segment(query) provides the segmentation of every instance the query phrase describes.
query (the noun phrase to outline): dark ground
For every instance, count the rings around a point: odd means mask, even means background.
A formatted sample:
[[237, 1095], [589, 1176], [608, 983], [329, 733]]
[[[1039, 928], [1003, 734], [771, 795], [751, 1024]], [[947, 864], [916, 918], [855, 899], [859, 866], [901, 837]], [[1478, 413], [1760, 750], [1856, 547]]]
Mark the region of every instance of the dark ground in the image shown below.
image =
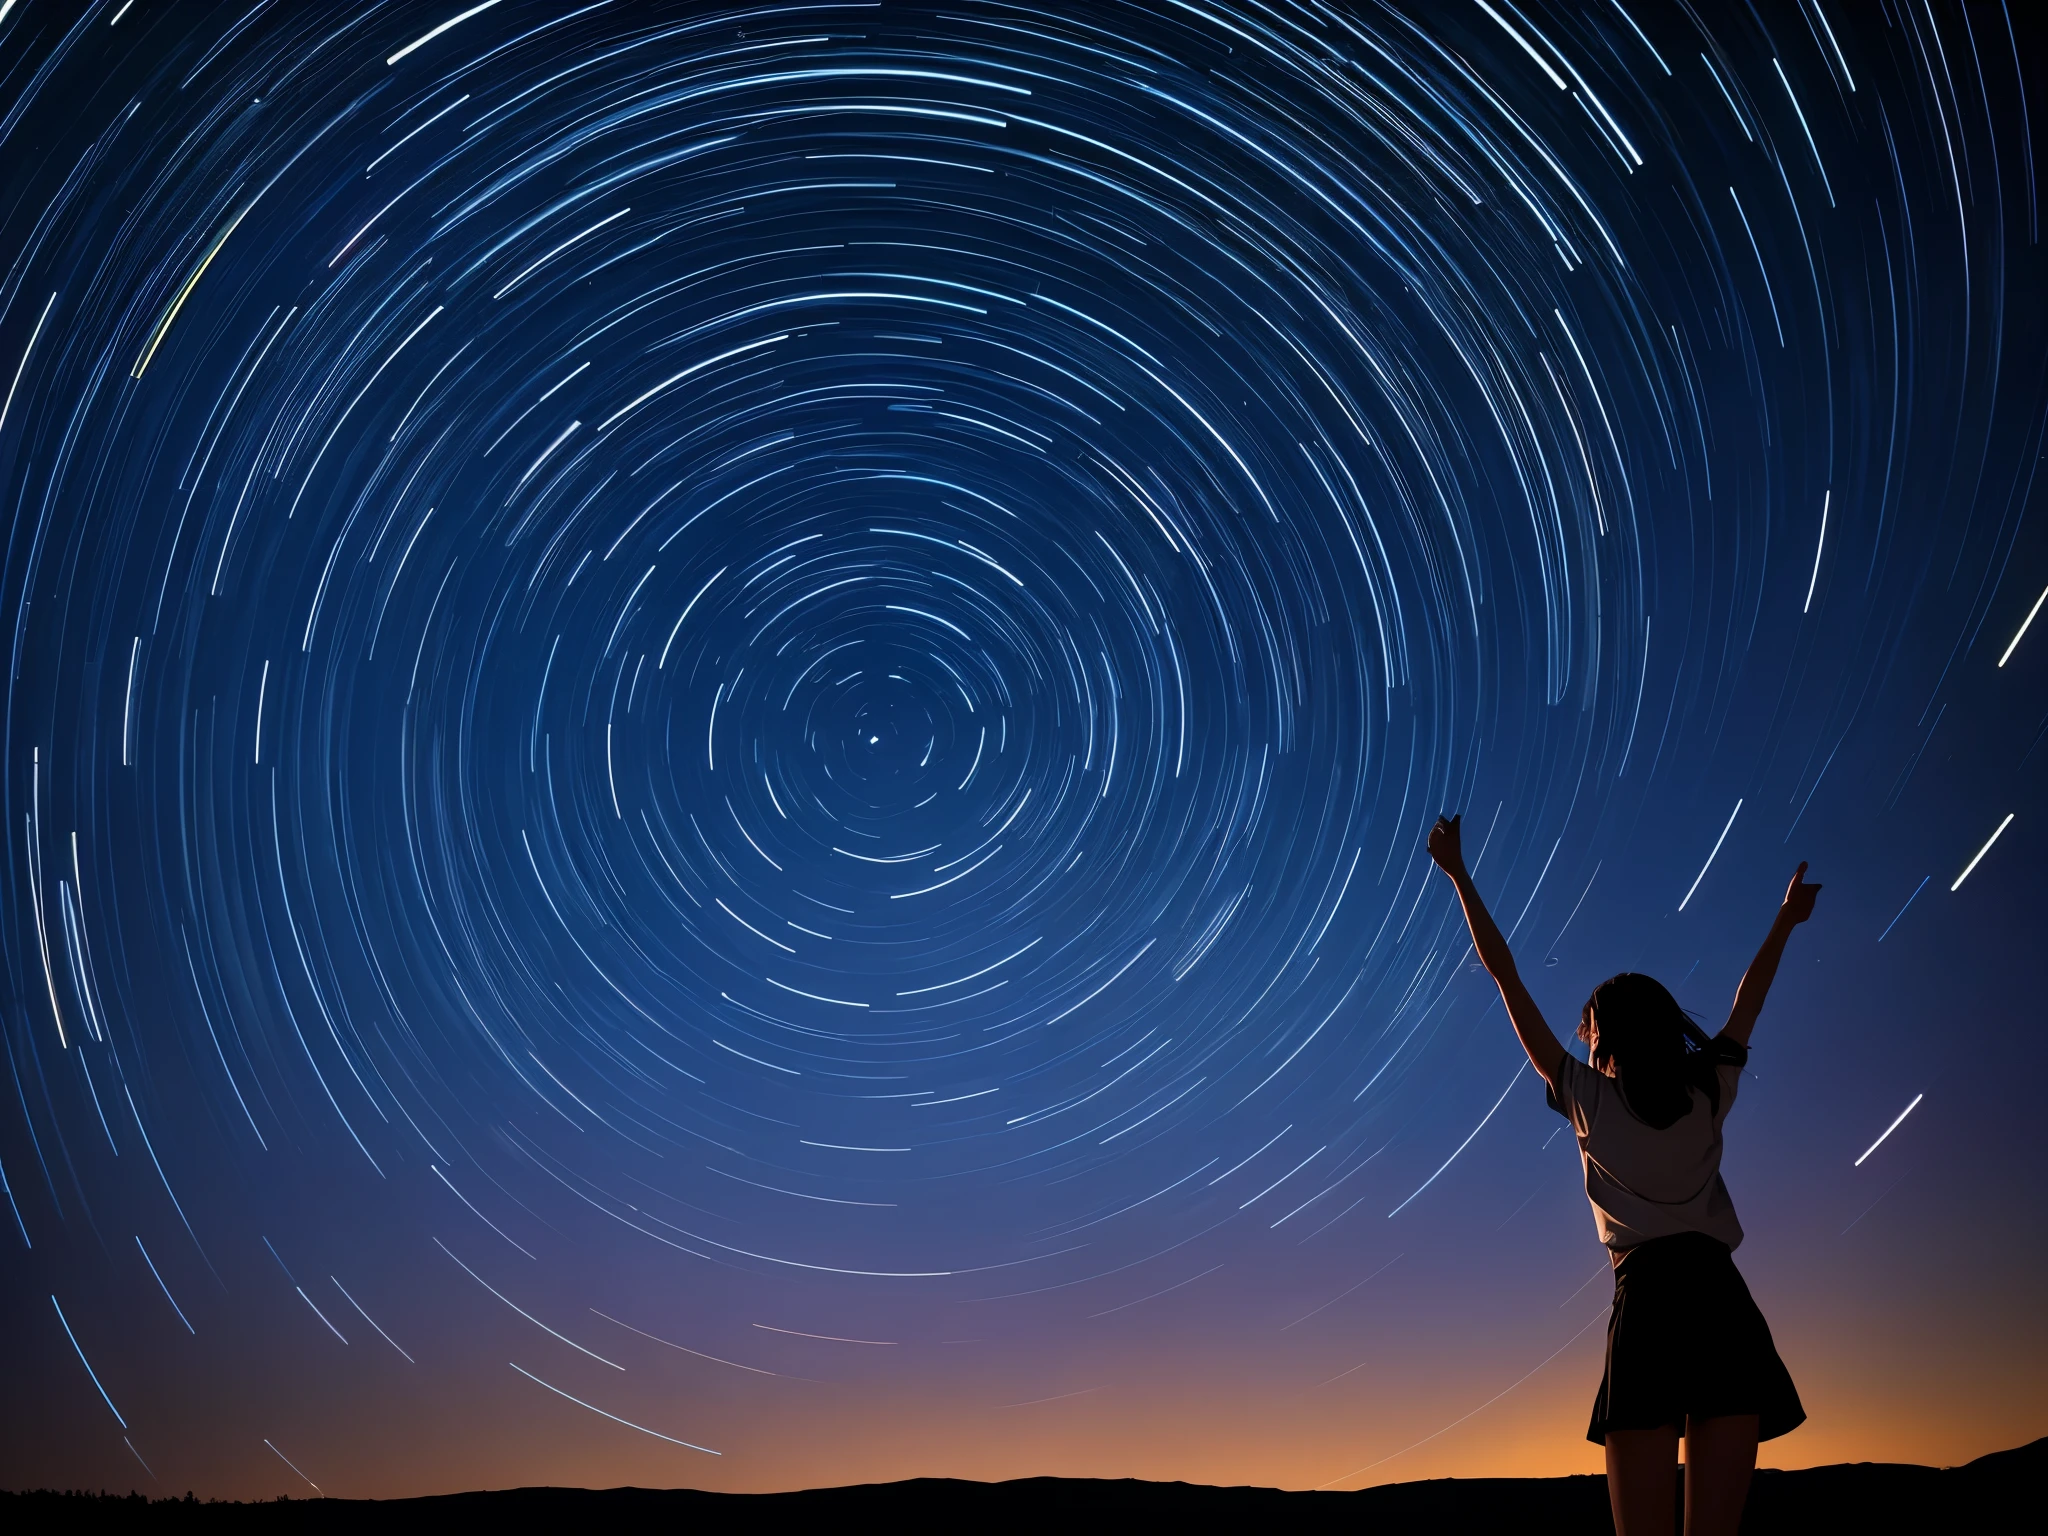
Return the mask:
[[[396, 1530], [466, 1528], [587, 1530], [648, 1528], [735, 1529], [776, 1522], [892, 1524], [912, 1530], [971, 1523], [985, 1529], [1069, 1519], [1155, 1522], [1196, 1519], [1246, 1527], [1379, 1533], [1501, 1531], [1523, 1535], [1610, 1530], [1603, 1478], [1441, 1480], [1385, 1485], [1358, 1492], [1314, 1493], [1177, 1483], [1039, 1478], [989, 1484], [936, 1478], [755, 1496], [680, 1490], [534, 1488], [383, 1501], [319, 1499], [237, 1504], [56, 1492], [0, 1493], [0, 1527], [19, 1532], [78, 1527], [190, 1527], [214, 1530]], [[1743, 1528], [1746, 1535], [2048, 1531], [2042, 1488], [2048, 1480], [2048, 1437], [1953, 1468], [1863, 1463], [1757, 1474]]]

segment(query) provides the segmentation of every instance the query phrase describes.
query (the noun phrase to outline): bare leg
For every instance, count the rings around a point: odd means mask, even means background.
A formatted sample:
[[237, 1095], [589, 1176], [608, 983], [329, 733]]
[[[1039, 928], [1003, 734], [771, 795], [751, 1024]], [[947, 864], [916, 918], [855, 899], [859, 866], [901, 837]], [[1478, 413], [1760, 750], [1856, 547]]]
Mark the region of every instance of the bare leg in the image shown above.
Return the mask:
[[1674, 1424], [1655, 1429], [1610, 1431], [1605, 1440], [1607, 1483], [1617, 1536], [1670, 1536], [1673, 1530], [1678, 1439], [1678, 1426]]
[[1757, 1454], [1759, 1418], [1753, 1414], [1720, 1416], [1688, 1420], [1686, 1437], [1685, 1536], [1737, 1536]]

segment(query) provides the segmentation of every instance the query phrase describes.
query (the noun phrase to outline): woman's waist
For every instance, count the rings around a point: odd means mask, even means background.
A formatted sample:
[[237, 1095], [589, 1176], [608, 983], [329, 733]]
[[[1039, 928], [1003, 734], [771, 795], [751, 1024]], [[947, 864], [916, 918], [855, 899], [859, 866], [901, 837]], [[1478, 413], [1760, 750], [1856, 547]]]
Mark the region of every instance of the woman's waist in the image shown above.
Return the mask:
[[1613, 1250], [1613, 1264], [1618, 1284], [1630, 1274], [1638, 1275], [1675, 1269], [1693, 1270], [1705, 1266], [1732, 1264], [1732, 1247], [1725, 1241], [1701, 1230], [1688, 1230], [1649, 1238]]

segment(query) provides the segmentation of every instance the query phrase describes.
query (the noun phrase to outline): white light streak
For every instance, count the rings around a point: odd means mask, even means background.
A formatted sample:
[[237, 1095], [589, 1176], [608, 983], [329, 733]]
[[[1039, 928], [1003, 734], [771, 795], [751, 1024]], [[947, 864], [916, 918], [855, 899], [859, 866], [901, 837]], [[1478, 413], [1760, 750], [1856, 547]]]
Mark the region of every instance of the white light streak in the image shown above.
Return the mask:
[[[53, 292], [47, 301], [33, 331], [11, 384], [5, 401], [0, 403], [0, 429], [3, 429], [21, 380], [42, 328], [58, 294]], [[6, 9], [0, 6], [0, 19], [4, 19]]]
[[319, 1485], [307, 1476], [265, 1436], [263, 1443], [291, 1470], [319, 1494], [325, 1495]]
[[1951, 893], [1957, 891], [1989, 850], [2014, 819], [2014, 813], [2008, 813], [1987, 841], [1978, 851], [1951, 886]]
[[[121, 1427], [125, 1429], [129, 1427], [126, 1421], [115, 1406], [84, 1354], [61, 1309], [61, 1305], [53, 1294], [50, 1298], [68, 1338], [93, 1383]], [[0, 10], [0, 19], [4, 19], [4, 10]]]
[[1509, 1084], [1495, 1104], [1476, 1127], [1443, 1164], [1413, 1193], [1388, 1213], [1389, 1219], [1396, 1215], [1429, 1187], [1473, 1141], [1503, 1103], [1519, 1079], [1523, 1069], [1529, 1064], [1525, 1061], [1516, 1071]]
[[2045, 603], [2048, 603], [2048, 587], [2044, 587], [2043, 591], [2037, 599], [1999, 659], [1997, 666], [2002, 670]]
[[1802, 612], [1809, 612], [1817, 581], [1825, 539], [1829, 507], [1831, 500], [1831, 488], [1824, 493], [1824, 501], [1814, 562], [1808, 590]]
[[739, 346], [694, 364], [647, 390], [602, 422], [596, 430], [602, 433], [623, 417], [660, 392], [704, 369], [731, 358], [788, 339], [786, 332]]
[[392, 66], [419, 48], [468, 19], [494, 7], [500, 0], [482, 0], [482, 2], [462, 12], [433, 28], [386, 59], [387, 66]]
[[1522, 35], [1485, 0], [1477, 0], [1479, 7], [1501, 27], [1545, 73], [1559, 90], [1568, 89], [1566, 82]]
[[1923, 1093], [1916, 1096], [1862, 1155], [1857, 1158], [1852, 1166], [1860, 1167], [1864, 1161], [1870, 1157], [1898, 1127], [1924, 1098]]
[[519, 1315], [553, 1337], [584, 1355], [615, 1370], [624, 1371], [623, 1367], [588, 1349], [556, 1331], [511, 1301], [455, 1255], [437, 1237], [432, 1240], [453, 1261], [494, 1296]]
[[1779, 61], [1774, 56], [1772, 63], [1793, 106], [1816, 162], [1831, 208], [1837, 205], [1816, 143], [1807, 124], [1803, 111]]
[[718, 1451], [676, 1439], [631, 1422], [598, 1408], [555, 1387], [513, 1362], [507, 1362], [514, 1370], [552, 1393], [624, 1426], [668, 1443], [716, 1456], [723, 1455]]
[[769, 977], [764, 979], [781, 990], [816, 1001], [845, 1007], [865, 1009], [871, 1005], [864, 1002], [832, 998], [793, 987]]
[[1682, 912], [1696, 891], [1712, 863], [1740, 811], [1743, 801], [1739, 798], [1729, 819], [1702, 869], [1684, 898], [1677, 909]]
[[1822, 7], [1815, 5], [1813, 9], [1820, 22], [1842, 71], [1850, 91], [1854, 92], [1856, 88], [1845, 57], [1834, 35]]
[[726, 567], [722, 567], [699, 590], [685, 606], [664, 646], [656, 670], [664, 669], [669, 653], [682, 626], [697, 602], [715, 581], [724, 574]]
[[123, 767], [131, 765], [130, 748], [135, 674], [139, 657], [139, 635], [133, 639], [124, 705], [123, 730]]
[[254, 763], [260, 766], [264, 708], [267, 694], [267, 680], [270, 662], [267, 658], [263, 666], [259, 689], [259, 697], [255, 720], [254, 749]]
[[410, 1363], [417, 1364], [414, 1358], [391, 1338], [344, 1288], [336, 1277], [330, 1276], [332, 1282], [344, 1297], [387, 1343]]

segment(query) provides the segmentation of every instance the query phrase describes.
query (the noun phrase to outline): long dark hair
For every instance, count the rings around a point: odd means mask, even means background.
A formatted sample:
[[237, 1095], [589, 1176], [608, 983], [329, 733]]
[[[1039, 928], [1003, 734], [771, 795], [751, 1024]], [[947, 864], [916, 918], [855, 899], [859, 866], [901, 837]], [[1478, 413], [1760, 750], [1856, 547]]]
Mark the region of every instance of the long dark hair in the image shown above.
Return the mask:
[[1709, 1038], [1691, 1019], [1662, 984], [1645, 974], [1621, 973], [1596, 986], [1583, 1009], [1576, 1035], [1590, 1043], [1597, 1024], [1600, 1057], [1612, 1057], [1622, 1095], [1632, 1113], [1655, 1129], [1666, 1129], [1690, 1112], [1694, 1088], [1705, 1094], [1712, 1113], [1719, 1113], [1719, 1065], [1743, 1065], [1748, 1051], [1736, 1041]]

